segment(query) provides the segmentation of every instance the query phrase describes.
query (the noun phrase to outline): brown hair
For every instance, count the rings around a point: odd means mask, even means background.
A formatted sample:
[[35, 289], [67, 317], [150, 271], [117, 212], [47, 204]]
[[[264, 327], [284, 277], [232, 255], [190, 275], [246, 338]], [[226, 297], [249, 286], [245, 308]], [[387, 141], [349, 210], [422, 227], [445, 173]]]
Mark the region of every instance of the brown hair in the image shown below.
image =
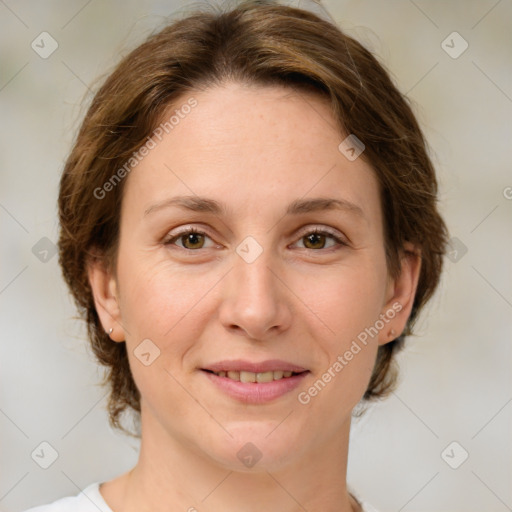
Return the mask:
[[386, 259], [390, 275], [396, 277], [400, 271], [400, 257], [404, 242], [409, 241], [421, 249], [422, 265], [413, 307], [404, 332], [396, 339], [379, 347], [375, 367], [363, 399], [377, 399], [389, 393], [396, 383], [395, 353], [402, 348], [405, 336], [409, 335], [421, 309], [431, 297], [439, 282], [448, 236], [445, 224], [437, 209], [437, 181], [422, 133], [406, 99], [397, 89], [384, 69], [368, 50], [333, 24], [307, 11], [263, 1], [248, 1], [226, 11], [201, 10], [174, 21], [123, 58], [96, 94], [82, 124], [73, 148], [67, 160], [60, 183], [59, 212], [61, 229], [59, 242], [60, 260], [64, 277], [87, 324], [90, 341], [96, 357], [108, 369], [103, 384], [110, 384], [109, 413], [111, 426], [126, 431], [120, 423], [121, 414], [130, 408], [140, 413], [140, 396], [130, 370], [125, 343], [112, 342], [103, 329], [96, 311], [86, 268], [88, 257], [96, 253], [115, 268], [123, 186], [126, 180], [120, 180], [105, 199], [97, 198], [97, 191], [119, 170], [146, 141], [158, 124], [164, 111], [181, 97], [202, 87], [220, 85], [227, 80], [259, 85], [283, 85], [299, 91], [312, 91], [329, 100], [341, 134], [355, 134], [367, 147], [362, 155], [374, 170], [379, 182], [384, 219]]

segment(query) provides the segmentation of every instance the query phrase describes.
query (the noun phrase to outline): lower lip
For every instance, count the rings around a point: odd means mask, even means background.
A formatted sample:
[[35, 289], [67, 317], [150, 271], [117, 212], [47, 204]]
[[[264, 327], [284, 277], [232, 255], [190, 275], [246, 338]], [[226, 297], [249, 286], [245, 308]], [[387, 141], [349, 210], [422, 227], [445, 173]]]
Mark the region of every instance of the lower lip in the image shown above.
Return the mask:
[[295, 375], [266, 383], [246, 383], [233, 380], [227, 377], [222, 377], [204, 370], [202, 371], [207, 377], [212, 382], [221, 390], [230, 396], [244, 403], [257, 404], [267, 403], [282, 396], [298, 387], [302, 381], [309, 373], [308, 371]]

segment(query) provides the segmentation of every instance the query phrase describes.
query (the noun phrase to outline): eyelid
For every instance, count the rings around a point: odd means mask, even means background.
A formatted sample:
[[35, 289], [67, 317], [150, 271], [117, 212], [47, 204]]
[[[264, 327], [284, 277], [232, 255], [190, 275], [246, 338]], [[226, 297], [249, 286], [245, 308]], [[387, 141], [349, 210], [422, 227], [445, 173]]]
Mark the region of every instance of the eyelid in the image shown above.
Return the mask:
[[309, 225], [302, 228], [299, 232], [299, 238], [301, 238], [307, 234], [316, 233], [323, 234], [327, 234], [331, 236], [341, 243], [348, 244], [348, 239], [339, 231], [324, 225]]
[[[192, 226], [188, 226], [180, 230], [171, 234], [170, 233], [164, 237], [163, 242], [164, 245], [175, 245], [174, 243], [182, 237], [190, 233], [200, 234], [207, 237], [213, 241], [213, 238], [204, 229], [197, 227]], [[177, 246], [178, 247], [189, 252], [195, 252], [199, 249], [194, 250], [181, 247]]]

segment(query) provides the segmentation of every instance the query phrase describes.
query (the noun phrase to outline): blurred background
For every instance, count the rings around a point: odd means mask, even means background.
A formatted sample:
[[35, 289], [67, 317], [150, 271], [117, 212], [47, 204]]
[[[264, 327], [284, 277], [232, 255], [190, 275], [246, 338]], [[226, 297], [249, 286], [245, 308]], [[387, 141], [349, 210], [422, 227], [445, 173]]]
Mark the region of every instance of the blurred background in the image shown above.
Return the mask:
[[[440, 207], [453, 237], [441, 286], [400, 356], [401, 383], [396, 392], [354, 422], [348, 472], [349, 487], [383, 512], [400, 511], [500, 512], [512, 509], [512, 264], [512, 179], [510, 150], [512, 130], [512, 6], [511, 0], [404, 0], [372, 1], [324, 0], [324, 10], [312, 1], [280, 2], [314, 11], [332, 20], [376, 54], [392, 74], [400, 89], [409, 96], [429, 141], [440, 181]], [[109, 429], [106, 411], [106, 390], [99, 385], [102, 374], [85, 343], [85, 333], [60, 275], [55, 246], [58, 235], [56, 200], [59, 175], [86, 107], [99, 82], [125, 54], [172, 17], [201, 6], [203, 2], [94, 0], [52, 1], [0, 0], [0, 312], [2, 335], [0, 363], [0, 510], [16, 512], [78, 492], [93, 482], [108, 481], [136, 464], [138, 442]], [[55, 462], [45, 470], [34, 454], [55, 449]]]

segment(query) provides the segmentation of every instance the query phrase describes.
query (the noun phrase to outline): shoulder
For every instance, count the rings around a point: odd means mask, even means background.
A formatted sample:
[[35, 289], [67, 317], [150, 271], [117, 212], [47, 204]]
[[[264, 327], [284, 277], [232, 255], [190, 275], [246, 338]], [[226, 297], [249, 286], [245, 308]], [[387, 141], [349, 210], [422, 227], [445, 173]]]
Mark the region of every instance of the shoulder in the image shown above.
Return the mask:
[[99, 482], [90, 485], [77, 495], [62, 498], [49, 504], [34, 507], [27, 510], [24, 512], [109, 512], [113, 512], [107, 505], [99, 491]]

